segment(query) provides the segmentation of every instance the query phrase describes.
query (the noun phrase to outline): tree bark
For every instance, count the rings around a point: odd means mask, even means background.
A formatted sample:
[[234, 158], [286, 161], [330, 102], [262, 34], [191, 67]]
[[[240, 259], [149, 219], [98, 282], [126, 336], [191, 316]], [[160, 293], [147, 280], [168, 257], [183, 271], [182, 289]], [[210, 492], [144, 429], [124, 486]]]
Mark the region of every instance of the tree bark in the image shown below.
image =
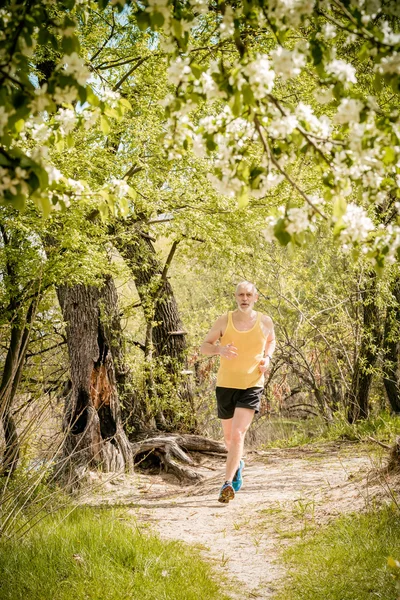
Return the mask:
[[369, 416], [369, 397], [373, 375], [373, 371], [377, 361], [379, 351], [382, 341], [382, 335], [380, 323], [380, 315], [377, 300], [377, 285], [375, 272], [367, 274], [364, 288], [362, 292], [362, 331], [360, 348], [354, 368], [350, 389], [347, 395], [347, 400], [348, 412], [347, 416], [349, 423], [353, 423], [358, 420], [365, 419]]
[[[146, 345], [146, 356], [149, 367], [147, 382], [148, 394], [154, 398], [157, 383], [163, 384], [161, 379], [154, 380], [152, 372], [153, 360], [164, 368], [167, 376], [172, 376], [176, 382], [177, 394], [181, 402], [190, 408], [191, 422], [187, 424], [188, 430], [195, 430], [195, 418], [193, 400], [193, 391], [190, 379], [181, 372], [186, 370], [187, 348], [186, 336], [180, 316], [176, 300], [170, 283], [166, 275], [169, 263], [162, 267], [150, 237], [142, 232], [115, 232], [114, 244], [129, 267], [134, 278], [147, 324]], [[162, 430], [174, 428], [176, 419], [174, 412], [159, 411], [156, 417], [157, 427]]]
[[[9, 316], [10, 334], [9, 343], [0, 384], [0, 421], [4, 432], [5, 444], [0, 471], [1, 475], [12, 475], [18, 466], [20, 449], [17, 429], [12, 412], [13, 405], [22, 373], [31, 332], [31, 327], [35, 317], [37, 305], [41, 295], [38, 282], [29, 281], [21, 288], [21, 278], [13, 261], [6, 251], [5, 272], [4, 278], [9, 294], [9, 303], [5, 311]], [[10, 235], [5, 225], [1, 222], [0, 227], [4, 248], [11, 251], [11, 256], [21, 249], [21, 238], [17, 235]], [[26, 304], [25, 296], [29, 289], [31, 300]]]
[[57, 466], [61, 474], [69, 485], [78, 480], [81, 467], [101, 467], [105, 471], [132, 470], [133, 464], [132, 451], [122, 425], [121, 413], [112, 353], [113, 342], [110, 338], [110, 328], [101, 317], [101, 310], [106, 314], [115, 314], [116, 306], [110, 304], [115, 298], [113, 292], [106, 289], [112, 287], [111, 278], [106, 278], [104, 286], [99, 288], [92, 286], [77, 285], [72, 287], [60, 286], [57, 291], [64, 319], [66, 323], [66, 335], [70, 361], [71, 391], [66, 400], [63, 426], [65, 434], [62, 464]]
[[400, 413], [400, 387], [399, 360], [399, 352], [400, 348], [399, 339], [400, 309], [400, 279], [396, 278], [392, 286], [393, 304], [389, 305], [386, 315], [384, 328], [383, 341], [384, 360], [383, 371], [383, 380], [388, 400], [392, 410], [395, 413]]

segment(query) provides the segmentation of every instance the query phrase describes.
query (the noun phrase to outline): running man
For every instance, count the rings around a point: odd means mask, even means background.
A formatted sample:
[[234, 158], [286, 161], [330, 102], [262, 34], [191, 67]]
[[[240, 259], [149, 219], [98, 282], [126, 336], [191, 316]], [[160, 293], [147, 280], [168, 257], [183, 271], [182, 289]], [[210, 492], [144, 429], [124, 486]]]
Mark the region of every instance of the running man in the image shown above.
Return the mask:
[[235, 497], [235, 491], [239, 491], [242, 484], [242, 473], [244, 466], [242, 458], [245, 435], [251, 423], [255, 413], [259, 412], [260, 401], [264, 386], [264, 374], [270, 363], [275, 347], [274, 327], [271, 318], [254, 310], [254, 306], [258, 299], [257, 289], [253, 283], [243, 281], [237, 285], [235, 293], [237, 309], [219, 317], [206, 336], [200, 348], [202, 355], [220, 355], [220, 366], [218, 371], [216, 392], [218, 416], [221, 420], [227, 453], [225, 482], [219, 493], [219, 502], [226, 504]]

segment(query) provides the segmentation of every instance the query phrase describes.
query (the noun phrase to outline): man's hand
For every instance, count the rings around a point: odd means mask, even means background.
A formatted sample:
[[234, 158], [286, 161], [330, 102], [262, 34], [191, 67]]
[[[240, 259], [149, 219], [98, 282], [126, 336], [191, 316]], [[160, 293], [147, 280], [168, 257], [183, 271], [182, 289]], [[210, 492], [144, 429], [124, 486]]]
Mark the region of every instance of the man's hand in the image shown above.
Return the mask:
[[219, 346], [219, 355], [227, 359], [232, 359], [236, 357], [237, 355], [237, 348], [232, 344], [234, 343], [230, 343], [225, 346]]
[[261, 373], [265, 373], [267, 370], [269, 366], [270, 360], [268, 356], [262, 359], [259, 364], [259, 370]]

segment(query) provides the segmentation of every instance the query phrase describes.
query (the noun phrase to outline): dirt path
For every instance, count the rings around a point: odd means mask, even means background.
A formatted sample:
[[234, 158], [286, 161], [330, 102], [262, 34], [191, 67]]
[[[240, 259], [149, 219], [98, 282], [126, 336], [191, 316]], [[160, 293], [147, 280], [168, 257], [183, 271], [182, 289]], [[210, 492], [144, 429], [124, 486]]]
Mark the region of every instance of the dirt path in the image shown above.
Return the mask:
[[249, 598], [267, 599], [272, 597], [278, 581], [284, 574], [279, 558], [281, 550], [306, 528], [317, 526], [338, 514], [363, 508], [373, 490], [365, 485], [365, 475], [372, 467], [371, 457], [365, 452], [359, 456], [347, 448], [331, 446], [318, 452], [308, 451], [274, 451], [263, 453], [249, 453], [246, 458], [243, 488], [228, 505], [222, 505], [216, 501], [224, 473], [224, 459], [207, 458], [202, 460], [200, 469], [206, 479], [201, 485], [180, 488], [167, 477], [141, 475], [119, 478], [103, 484], [101, 496], [90, 496], [89, 503], [128, 504], [131, 512], [141, 525], [147, 523], [164, 538], [178, 539], [201, 548], [202, 556], [213, 562], [215, 569], [220, 572], [230, 581], [236, 581], [231, 596], [243, 600]]

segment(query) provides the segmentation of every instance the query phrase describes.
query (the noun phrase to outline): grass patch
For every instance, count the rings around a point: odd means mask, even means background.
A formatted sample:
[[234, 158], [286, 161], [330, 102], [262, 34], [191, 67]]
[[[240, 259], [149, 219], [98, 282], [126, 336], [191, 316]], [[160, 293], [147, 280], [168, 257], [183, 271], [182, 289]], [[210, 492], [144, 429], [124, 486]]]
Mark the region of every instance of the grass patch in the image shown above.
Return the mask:
[[[262, 446], [266, 448], [270, 447], [287, 448], [302, 446], [312, 443], [346, 441], [369, 441], [368, 437], [372, 437], [384, 443], [392, 443], [394, 439], [400, 432], [400, 416], [384, 412], [378, 415], [362, 421], [359, 421], [353, 424], [349, 424], [343, 416], [337, 415], [335, 419], [331, 424], [328, 424], [320, 417], [304, 420], [281, 421], [286, 425], [280, 430], [281, 438], [272, 440]], [[279, 429], [279, 421], [273, 424], [275, 428]]]
[[211, 577], [211, 568], [199, 558], [198, 552], [178, 542], [164, 542], [154, 535], [143, 534], [135, 527], [133, 519], [120, 510], [82, 507], [67, 515], [57, 514], [40, 523], [20, 541], [0, 539], [0, 600], [7, 600], [80, 600], [194, 600], [227, 599], [216, 582]]
[[395, 561], [400, 559], [400, 514], [398, 509], [387, 507], [383, 509], [365, 514], [355, 514], [341, 517], [323, 529], [285, 551], [284, 560], [288, 569], [288, 575], [281, 591], [275, 596], [273, 600], [366, 600], [375, 599], [388, 600], [397, 598], [396, 594], [398, 573], [395, 567]]

